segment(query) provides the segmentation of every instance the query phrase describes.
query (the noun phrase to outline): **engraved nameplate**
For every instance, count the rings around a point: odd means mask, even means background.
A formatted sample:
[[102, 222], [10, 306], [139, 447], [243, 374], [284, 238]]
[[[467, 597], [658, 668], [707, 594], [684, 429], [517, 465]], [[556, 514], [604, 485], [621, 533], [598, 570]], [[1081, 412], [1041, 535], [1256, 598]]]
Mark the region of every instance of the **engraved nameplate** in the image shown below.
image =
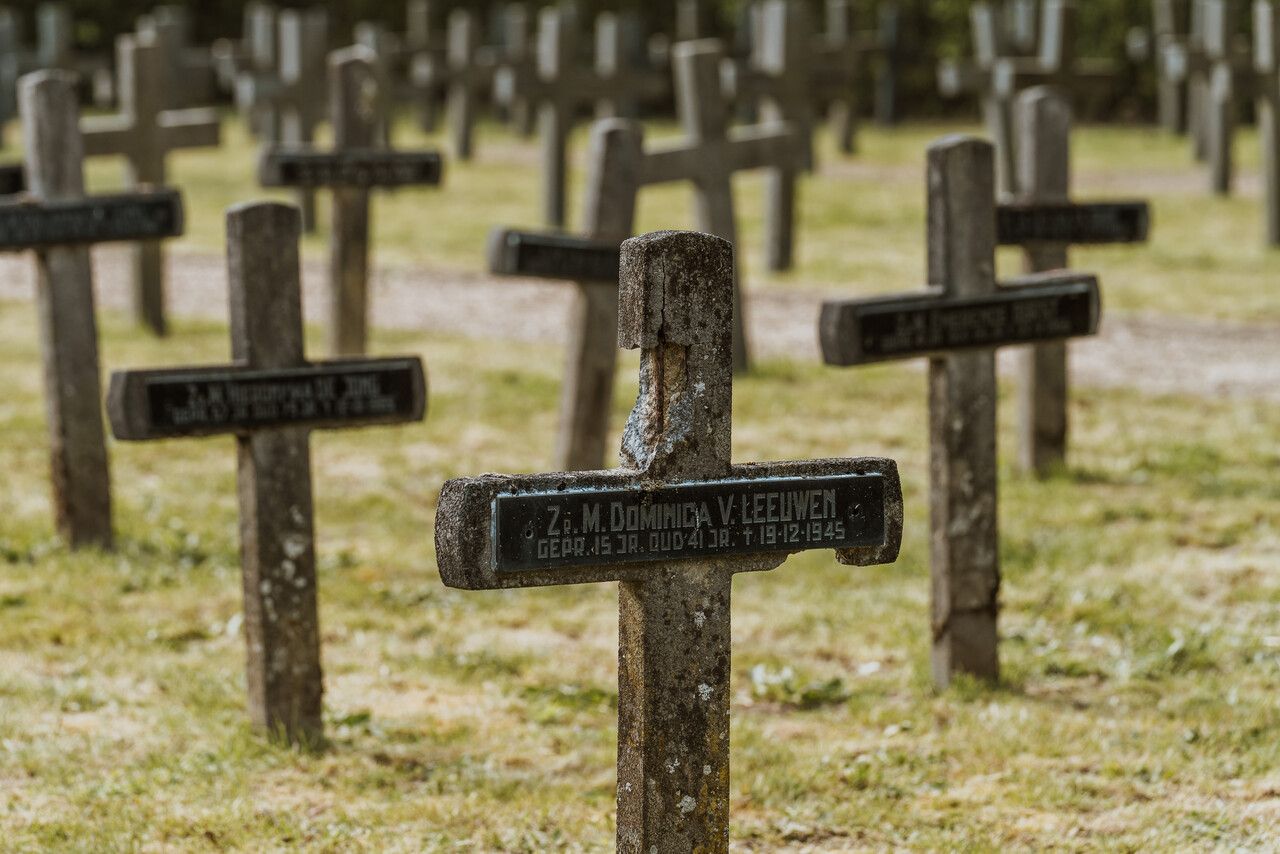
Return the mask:
[[114, 435], [121, 440], [143, 440], [170, 437], [241, 433], [272, 427], [350, 427], [421, 420], [425, 409], [425, 376], [419, 358], [394, 358], [327, 362], [294, 369], [190, 368], [121, 372], [113, 375], [107, 404]]
[[332, 152], [272, 150], [263, 154], [259, 167], [260, 184], [267, 187], [310, 187], [386, 188], [419, 185], [435, 185], [440, 183], [443, 167], [440, 155], [434, 152], [404, 152], [370, 149]]
[[618, 283], [620, 262], [620, 245], [561, 235], [499, 230], [492, 237], [491, 270], [494, 274], [577, 281]]
[[786, 478], [689, 484], [650, 490], [598, 490], [498, 496], [494, 499], [493, 526], [494, 568], [499, 572], [519, 572], [579, 566], [714, 558], [719, 556], [874, 546], [884, 544], [886, 533], [884, 514], [885, 486], [882, 474]]
[[1022, 204], [1001, 205], [997, 211], [997, 239], [1001, 245], [1024, 245], [1034, 243], [1088, 244], [1135, 243], [1147, 240], [1149, 229], [1149, 207], [1144, 201], [1088, 204]]
[[132, 194], [61, 201], [21, 202], [0, 205], [0, 250], [15, 251], [40, 247], [160, 239], [180, 236], [184, 229], [182, 200], [178, 191], [158, 191], [144, 195]]

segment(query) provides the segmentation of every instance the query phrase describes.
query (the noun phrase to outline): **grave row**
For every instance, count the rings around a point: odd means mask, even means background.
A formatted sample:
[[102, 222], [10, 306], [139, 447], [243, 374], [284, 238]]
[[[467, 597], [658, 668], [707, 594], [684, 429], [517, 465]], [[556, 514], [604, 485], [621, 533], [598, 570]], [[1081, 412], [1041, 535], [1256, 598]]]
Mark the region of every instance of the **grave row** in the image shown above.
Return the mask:
[[[581, 297], [566, 391], [565, 472], [466, 478], [444, 484], [436, 516], [436, 553], [443, 583], [471, 591], [619, 581], [618, 850], [725, 850], [728, 843], [730, 591], [734, 574], [772, 570], [795, 552], [829, 548], [843, 564], [893, 563], [902, 540], [902, 494], [895, 462], [872, 458], [732, 464], [731, 398], [741, 315], [733, 243], [712, 234], [665, 232], [629, 239], [639, 187], [712, 169], [699, 147], [646, 150], [638, 124], [613, 118], [593, 131], [585, 239], [503, 232], [491, 242], [492, 263], [503, 272], [574, 279]], [[997, 205], [994, 148], [983, 141], [953, 136], [931, 146], [928, 163], [928, 291], [903, 296], [827, 303], [816, 323], [827, 362], [843, 366], [917, 357], [929, 358], [934, 676], [943, 687], [958, 673], [997, 677], [998, 564], [994, 350], [1005, 345], [1034, 344], [1023, 371], [1023, 462], [1038, 473], [1060, 464], [1066, 449], [1066, 338], [1096, 334], [1101, 312], [1097, 277], [1066, 270], [1068, 244], [1144, 240], [1149, 214], [1141, 203], [1076, 204], [1068, 198], [1069, 107], [1063, 94], [1037, 88], [1018, 99], [1020, 196]], [[308, 439], [311, 430], [412, 423], [425, 417], [427, 391], [422, 363], [415, 357], [308, 361], [303, 350], [298, 209], [277, 203], [233, 207], [227, 218], [232, 364], [113, 372], [106, 400], [112, 433], [124, 442], [234, 435], [237, 447], [250, 713], [255, 726], [287, 741], [310, 744], [322, 737], [322, 684]], [[22, 80], [28, 200], [0, 209], [0, 248], [36, 250], [58, 526], [73, 544], [111, 544], [110, 503], [88, 245], [120, 240], [149, 245], [182, 232], [181, 199], [158, 185], [122, 197], [85, 197], [81, 163], [95, 131], [124, 151], [159, 151], [207, 131], [191, 117], [169, 114], [144, 135], [137, 117], [159, 113], [145, 97], [103, 128], [79, 120], [70, 76], [44, 71]], [[332, 152], [271, 147], [260, 162], [264, 183], [335, 190], [333, 350], [341, 356], [363, 345], [368, 190], [439, 181], [439, 156], [375, 148], [376, 67], [366, 48], [354, 47], [329, 60], [337, 144]], [[618, 348], [641, 350], [640, 394], [624, 431], [619, 469], [599, 471], [612, 376]], [[694, 139], [719, 133], [717, 182], [726, 186], [735, 161], [786, 143], [760, 134], [723, 138], [724, 100], [688, 106], [687, 124]], [[695, 41], [675, 48], [682, 89], [719, 73], [719, 50]], [[1025, 247], [1029, 276], [996, 283], [994, 254], [999, 243]], [[700, 183], [705, 208], [726, 204]]]

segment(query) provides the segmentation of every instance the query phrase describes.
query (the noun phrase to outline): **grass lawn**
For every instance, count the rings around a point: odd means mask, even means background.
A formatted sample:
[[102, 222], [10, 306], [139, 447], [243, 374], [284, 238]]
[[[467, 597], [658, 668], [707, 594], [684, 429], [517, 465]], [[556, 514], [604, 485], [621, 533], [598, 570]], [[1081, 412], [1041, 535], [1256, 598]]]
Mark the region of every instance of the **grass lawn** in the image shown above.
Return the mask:
[[[612, 849], [616, 692], [616, 589], [607, 586], [470, 594], [442, 588], [435, 567], [431, 522], [443, 480], [484, 471], [546, 471], [554, 443], [561, 354], [555, 348], [379, 333], [375, 351], [424, 355], [432, 390], [425, 424], [316, 436], [313, 442], [329, 746], [314, 754], [273, 747], [248, 731], [244, 702], [234, 451], [231, 438], [111, 447], [119, 550], [70, 554], [52, 536], [34, 308], [0, 303], [1, 442], [0, 597], [0, 849], [27, 850], [602, 851]], [[851, 372], [767, 361], [735, 388], [735, 460], [867, 454], [893, 456], [902, 468], [908, 517], [902, 560], [892, 567], [839, 568], [827, 552], [797, 556], [776, 572], [739, 578], [734, 608], [733, 841], [737, 850], [1156, 850], [1270, 847], [1280, 835], [1280, 405], [1082, 389], [1073, 398], [1074, 440], [1070, 469], [1042, 483], [1001, 471], [1004, 683], [994, 689], [965, 682], [938, 696], [928, 683], [927, 457], [924, 373], [908, 364]], [[922, 148], [942, 127], [867, 132], [864, 156], [807, 185], [801, 270], [772, 284], [874, 293], [921, 284]], [[1278, 321], [1274, 256], [1259, 249], [1257, 201], [1217, 201], [1187, 187], [1156, 196], [1157, 244], [1149, 251], [1094, 251], [1111, 307]], [[392, 263], [475, 268], [491, 221], [536, 224], [536, 156], [485, 128], [477, 166], [451, 168], [449, 195], [405, 193], [378, 203], [379, 253]], [[1114, 179], [1116, 192], [1190, 171], [1182, 145], [1143, 131], [1088, 130], [1080, 136], [1081, 181], [1093, 188]], [[253, 154], [241, 140], [223, 152], [175, 157], [175, 175], [190, 189], [191, 247], [217, 250], [223, 206], [258, 193], [243, 179]], [[122, 314], [102, 317], [104, 365], [114, 367], [226, 361], [226, 328], [180, 319], [167, 342], [141, 337]], [[686, 225], [684, 193], [646, 195], [641, 226]], [[635, 354], [623, 359], [616, 428], [635, 389]], [[757, 186], [744, 179], [747, 233], [758, 235]], [[1012, 448], [1014, 405], [1006, 388], [1000, 442]], [[94, 185], [109, 187], [116, 170], [108, 163], [93, 168]]]

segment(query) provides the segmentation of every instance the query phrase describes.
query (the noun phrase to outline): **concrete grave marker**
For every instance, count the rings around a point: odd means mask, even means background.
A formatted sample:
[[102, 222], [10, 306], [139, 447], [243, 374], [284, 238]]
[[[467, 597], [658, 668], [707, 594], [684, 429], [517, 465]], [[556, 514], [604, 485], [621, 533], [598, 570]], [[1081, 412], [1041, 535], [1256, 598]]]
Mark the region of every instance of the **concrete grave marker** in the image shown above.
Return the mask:
[[0, 205], [0, 251], [36, 249], [37, 297], [50, 449], [54, 513], [59, 534], [73, 547], [110, 547], [113, 541], [109, 471], [102, 416], [98, 341], [89, 244], [114, 240], [153, 239], [182, 233], [182, 207], [177, 194], [166, 192], [110, 199], [84, 197], [83, 151], [73, 73], [50, 70], [22, 77], [19, 88], [30, 195], [16, 203]]
[[451, 14], [448, 23], [448, 39], [447, 62], [449, 75], [447, 101], [448, 122], [452, 136], [454, 153], [460, 160], [468, 161], [472, 158], [475, 121], [482, 91], [491, 86], [495, 69], [491, 56], [487, 62], [481, 62], [478, 24], [473, 15], [465, 10], [459, 8]]
[[[1108, 244], [1146, 242], [1149, 233], [1150, 209], [1146, 202], [1074, 203], [1070, 201], [1070, 158], [1071, 106], [1066, 96], [1048, 87], [1037, 87], [1019, 94], [1015, 116], [1018, 137], [1020, 198], [1013, 204], [1001, 205], [997, 212], [997, 240], [1000, 244], [1024, 246], [1026, 272], [1033, 274], [1068, 268], [1068, 246], [1075, 244]], [[1042, 477], [1065, 462], [1068, 436], [1068, 353], [1065, 339], [1035, 345], [1020, 353], [1019, 430], [1019, 466]]]
[[1041, 0], [1039, 52], [1033, 57], [1008, 56], [994, 9], [983, 2], [970, 8], [976, 57], [973, 64], [942, 63], [939, 67], [939, 86], [945, 97], [967, 92], [979, 92], [988, 131], [996, 145], [998, 186], [1002, 193], [1016, 193], [1017, 155], [1012, 121], [1013, 101], [1019, 91], [1035, 85], [1053, 85], [1076, 99], [1111, 82], [1117, 74], [1115, 63], [1105, 59], [1079, 59], [1075, 55], [1076, 40], [1075, 31], [1076, 9], [1074, 0]]
[[[169, 153], [180, 149], [217, 146], [220, 142], [220, 123], [217, 111], [210, 109], [164, 111], [166, 78], [162, 50], [155, 41], [144, 36], [123, 36], [117, 41], [120, 113], [112, 116], [86, 118], [81, 121], [85, 152], [87, 156], [118, 155], [126, 159], [128, 183], [135, 188], [164, 186], [166, 182], [166, 163]], [[143, 241], [134, 249], [134, 309], [139, 321], [156, 334], [165, 335], [167, 330], [164, 302], [163, 250], [159, 241]]]
[[1233, 151], [1238, 109], [1237, 100], [1254, 98], [1256, 78], [1251, 46], [1246, 47], [1237, 40], [1236, 17], [1237, 5], [1227, 0], [1200, 0], [1203, 31], [1203, 51], [1208, 70], [1208, 85], [1203, 117], [1212, 193], [1225, 196], [1231, 193], [1234, 175]]
[[311, 430], [411, 423], [423, 419], [426, 402], [424, 373], [417, 357], [311, 363], [304, 356], [298, 243], [301, 223], [296, 209], [278, 204], [248, 204], [231, 209], [227, 219], [233, 365], [119, 372], [112, 375], [108, 404], [113, 433], [120, 440], [133, 441], [235, 434], [239, 459], [240, 530], [250, 717], [256, 728], [292, 743], [315, 744], [322, 736], [322, 693], [309, 441]]
[[360, 355], [366, 351], [368, 330], [369, 196], [371, 189], [439, 184], [443, 163], [435, 152], [395, 152], [379, 146], [378, 78], [371, 53], [366, 48], [357, 46], [332, 53], [329, 59], [329, 81], [331, 120], [334, 131], [334, 149], [329, 152], [281, 148], [265, 150], [259, 168], [259, 180], [265, 187], [328, 188], [333, 189], [333, 217], [329, 293], [329, 345], [332, 355]]
[[[794, 254], [795, 209], [795, 181], [803, 162], [802, 144], [788, 125], [766, 125], [729, 129], [728, 105], [721, 90], [722, 47], [716, 41], [678, 43], [673, 50], [677, 91], [677, 105], [686, 141], [645, 153], [639, 173], [640, 186], [682, 181], [692, 182], [695, 191], [697, 227], [737, 245], [732, 179], [737, 171], [764, 169], [771, 173], [766, 188], [766, 260], [771, 269], [789, 268]], [[741, 287], [735, 288], [734, 335], [734, 369], [746, 370], [750, 357]]]
[[1172, 134], [1182, 134], [1186, 132], [1188, 124], [1187, 81], [1184, 75], [1171, 73], [1168, 57], [1184, 53], [1189, 39], [1188, 27], [1189, 23], [1187, 0], [1152, 0], [1153, 28], [1157, 82], [1157, 102], [1159, 125]]
[[442, 579], [450, 587], [477, 591], [620, 581], [617, 794], [617, 849], [622, 852], [728, 851], [730, 791], [730, 597], [734, 574], [773, 570], [794, 552], [832, 548], [847, 566], [894, 562], [901, 542], [901, 492], [895, 464], [887, 459], [850, 459], [735, 465], [731, 461], [733, 247], [709, 235], [667, 232], [627, 241], [621, 254], [619, 345], [641, 351], [640, 392], [622, 443], [621, 468], [608, 471], [517, 476], [488, 475], [445, 483], [436, 518], [436, 554]]
[[[293, 147], [309, 146], [314, 142], [317, 129], [326, 116], [328, 105], [327, 89], [328, 15], [322, 8], [303, 11], [285, 9], [278, 17], [279, 44], [277, 49], [278, 63], [273, 72], [246, 71], [237, 76], [236, 99], [242, 110], [263, 114], [262, 121], [252, 120], [251, 124], [261, 124], [275, 128], [281, 144]], [[315, 190], [301, 187], [296, 200], [302, 213], [304, 230], [311, 234], [316, 228]]]
[[996, 403], [995, 347], [1044, 342], [1097, 333], [1100, 312], [1099, 287], [1095, 276], [1065, 272], [1042, 274], [998, 284], [995, 279], [996, 228], [994, 154], [989, 142], [950, 136], [930, 147], [928, 159], [929, 291], [920, 294], [826, 303], [821, 313], [820, 334], [825, 362], [842, 367], [929, 356], [933, 673], [935, 685], [944, 689], [958, 672], [994, 681], [999, 675], [996, 631], [1000, 578], [997, 524]]
[[1254, 53], [1257, 88], [1259, 137], [1262, 147], [1262, 162], [1265, 203], [1265, 231], [1267, 246], [1280, 246], [1280, 11], [1272, 0], [1256, 0], [1254, 7], [1255, 48]]
[[[214, 43], [211, 50], [215, 72], [219, 85], [224, 91], [234, 93], [238, 78], [245, 73], [270, 73], [277, 66], [276, 53], [278, 43], [277, 28], [278, 9], [273, 4], [256, 0], [251, 0], [244, 7], [241, 39], [237, 40], [221, 39]], [[268, 127], [253, 130], [268, 139], [272, 138], [274, 132]]]
[[[597, 68], [580, 65], [574, 17], [566, 14], [562, 8], [548, 7], [539, 14], [536, 76], [512, 66], [504, 65], [494, 86], [503, 102], [509, 104], [525, 99], [537, 105], [539, 130], [543, 155], [544, 216], [547, 226], [562, 228], [566, 221], [567, 151], [569, 135], [581, 107], [595, 104], [598, 115], [615, 116], [622, 112], [621, 105], [663, 95], [668, 84], [662, 76], [624, 65], [609, 65], [608, 57], [618, 55], [611, 50]], [[603, 14], [597, 21], [599, 42], [608, 42], [617, 24], [616, 18]]]
[[178, 109], [212, 104], [216, 95], [216, 79], [213, 55], [208, 48], [193, 47], [190, 43], [192, 24], [189, 11], [183, 6], [168, 5], [158, 7], [139, 20], [138, 33], [148, 33], [160, 46], [165, 58], [165, 65], [170, 82], [165, 88], [167, 99], [164, 109]]
[[635, 172], [641, 158], [642, 137], [639, 130], [624, 122], [602, 122], [593, 130], [585, 212], [586, 239], [555, 235], [496, 230], [490, 240], [490, 271], [500, 274], [574, 281], [578, 289], [571, 322], [567, 365], [561, 403], [561, 424], [556, 456], [557, 465], [564, 470], [592, 470], [604, 465], [616, 373], [619, 243], [631, 235], [638, 187]]

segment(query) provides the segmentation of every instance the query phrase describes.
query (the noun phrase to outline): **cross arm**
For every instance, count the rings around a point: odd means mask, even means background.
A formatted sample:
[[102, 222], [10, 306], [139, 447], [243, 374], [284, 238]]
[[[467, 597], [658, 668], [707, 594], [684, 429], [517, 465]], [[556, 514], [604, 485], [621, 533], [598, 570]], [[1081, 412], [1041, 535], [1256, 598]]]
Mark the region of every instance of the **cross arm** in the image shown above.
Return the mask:
[[47, 201], [22, 198], [13, 204], [0, 204], [0, 251], [21, 251], [35, 248], [160, 239], [180, 236], [184, 230], [183, 198], [177, 190], [165, 190]]
[[901, 489], [895, 462], [886, 459], [864, 458], [735, 465], [726, 479], [669, 485], [643, 484], [637, 472], [623, 470], [509, 477], [492, 475], [448, 481], [443, 488], [436, 520], [436, 555], [444, 584], [460, 589], [499, 589], [616, 581], [637, 581], [652, 577], [654, 565], [719, 565], [733, 572], [765, 571], [778, 567], [790, 553], [831, 547], [842, 564], [867, 565], [893, 562], [900, 548], [902, 525]]
[[382, 188], [439, 185], [443, 176], [443, 159], [437, 151], [394, 151], [386, 149], [351, 149], [333, 152], [318, 151], [307, 148], [267, 148], [260, 155], [258, 174], [259, 180], [263, 187], [331, 187]]
[[567, 281], [617, 284], [620, 264], [620, 246], [617, 242], [600, 241], [575, 237], [553, 232], [544, 233], [519, 231], [499, 228], [491, 231], [488, 246], [488, 256], [490, 272], [498, 275], [567, 280]]
[[114, 437], [126, 441], [243, 433], [266, 428], [348, 428], [421, 421], [425, 414], [427, 394], [425, 374], [418, 357], [319, 362], [296, 368], [264, 370], [241, 366], [127, 371], [113, 373], [106, 403]]
[[800, 144], [790, 123], [773, 123], [768, 125], [732, 129], [729, 135], [725, 156], [731, 171], [770, 168], [797, 170], [801, 168], [803, 157]]
[[123, 115], [87, 117], [80, 122], [85, 156], [101, 156], [119, 154], [127, 149], [135, 132], [132, 117]]
[[956, 351], [1041, 342], [1096, 334], [1100, 316], [1100, 293], [1096, 275], [1070, 272], [1053, 272], [1007, 280], [991, 295], [961, 298], [945, 296], [939, 287], [909, 295], [824, 303], [819, 323], [823, 360], [830, 365], [851, 366], [919, 357], [937, 357]]
[[1150, 227], [1150, 206], [1145, 201], [1117, 201], [1096, 203], [1063, 202], [1059, 203], [1021, 202], [1002, 204], [997, 208], [997, 240], [1002, 245], [1027, 245], [1039, 243], [1084, 244], [1141, 243], [1148, 239]]
[[219, 146], [221, 139], [221, 121], [217, 110], [209, 108], [192, 109], [167, 111], [159, 114], [157, 120], [163, 141], [163, 145], [166, 150]]

